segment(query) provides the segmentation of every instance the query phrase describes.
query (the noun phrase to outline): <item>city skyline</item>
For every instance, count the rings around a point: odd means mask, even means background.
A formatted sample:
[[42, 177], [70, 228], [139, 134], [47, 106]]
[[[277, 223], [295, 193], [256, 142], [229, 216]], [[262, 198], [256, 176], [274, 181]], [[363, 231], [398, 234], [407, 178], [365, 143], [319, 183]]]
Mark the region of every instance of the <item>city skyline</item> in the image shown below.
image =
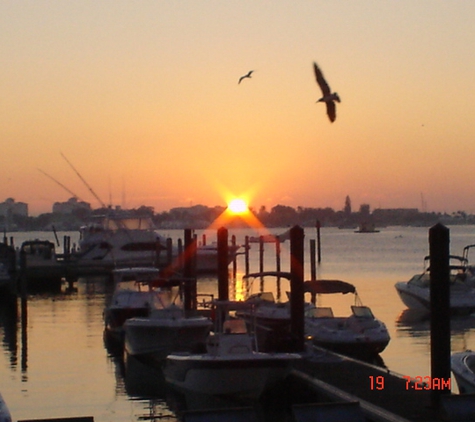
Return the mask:
[[[475, 213], [474, 181], [465, 175], [475, 154], [475, 128], [471, 119], [475, 108], [475, 28], [471, 20], [475, 13], [475, 3], [468, 0], [449, 2], [441, 0], [382, 2], [375, 0], [348, 1], [239, 1], [143, 1], [111, 0], [71, 2], [56, 0], [12, 2], [0, 1], [0, 47], [2, 89], [0, 123], [0, 138], [4, 146], [0, 196], [28, 203], [31, 216], [49, 212], [54, 201], [66, 201], [72, 195], [37, 170], [43, 170], [95, 208], [101, 206], [63, 157], [78, 170], [103, 203], [135, 208], [145, 203], [157, 212], [196, 204], [225, 206], [234, 197], [245, 198], [252, 208], [277, 206], [341, 209], [347, 194], [356, 206], [369, 203], [374, 208], [416, 208], [427, 211]], [[321, 93], [314, 76], [313, 62], [318, 63], [328, 81], [341, 98], [335, 122], [329, 123], [323, 103], [315, 103]], [[252, 78], [237, 82], [252, 69]]]

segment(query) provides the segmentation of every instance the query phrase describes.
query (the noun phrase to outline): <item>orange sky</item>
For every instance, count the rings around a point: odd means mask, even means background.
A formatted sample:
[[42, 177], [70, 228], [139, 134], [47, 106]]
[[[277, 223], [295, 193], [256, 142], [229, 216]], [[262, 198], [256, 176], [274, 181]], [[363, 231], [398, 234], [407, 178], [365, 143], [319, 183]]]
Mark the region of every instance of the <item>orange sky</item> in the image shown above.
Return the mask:
[[[118, 0], [73, 2], [42, 0], [15, 2], [0, 0], [0, 107], [0, 135], [2, 146], [0, 202], [9, 197], [29, 204], [30, 215], [51, 211], [52, 202], [67, 200], [71, 195], [37, 170], [45, 171], [96, 208], [99, 204], [61, 156], [62, 151], [105, 203], [126, 207], [153, 206], [157, 212], [191, 204], [224, 205], [229, 195], [246, 196], [254, 208], [278, 205], [343, 208], [346, 195], [351, 197], [353, 209], [366, 202], [373, 208], [422, 207], [422, 197], [429, 211], [475, 211], [475, 179], [470, 175], [475, 149], [474, 111], [475, 107], [475, 3], [471, 0], [403, 0], [385, 3], [378, 0], [314, 1], [126, 1]], [[314, 60], [320, 65], [330, 85], [342, 98], [333, 125], [327, 119], [324, 105], [314, 103], [321, 96], [311, 68]], [[253, 68], [252, 78], [237, 84], [239, 77]]]

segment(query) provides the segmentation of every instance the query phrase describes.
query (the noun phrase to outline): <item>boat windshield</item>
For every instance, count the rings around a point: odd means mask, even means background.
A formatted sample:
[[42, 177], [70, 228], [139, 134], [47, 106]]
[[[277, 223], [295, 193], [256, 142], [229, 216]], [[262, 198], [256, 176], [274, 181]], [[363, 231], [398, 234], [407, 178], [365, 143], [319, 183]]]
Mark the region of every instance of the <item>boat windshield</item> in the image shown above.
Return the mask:
[[351, 306], [352, 312], [355, 317], [360, 318], [369, 318], [374, 319], [374, 316], [372, 312], [369, 307], [365, 306]]

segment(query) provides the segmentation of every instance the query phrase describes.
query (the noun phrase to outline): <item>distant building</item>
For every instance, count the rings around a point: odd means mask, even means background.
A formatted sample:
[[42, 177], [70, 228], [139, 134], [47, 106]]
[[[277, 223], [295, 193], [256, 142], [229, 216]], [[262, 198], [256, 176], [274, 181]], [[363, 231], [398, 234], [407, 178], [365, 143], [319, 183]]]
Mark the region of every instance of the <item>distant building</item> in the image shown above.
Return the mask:
[[17, 202], [12, 198], [7, 198], [4, 203], [0, 203], [0, 215], [8, 219], [13, 215], [17, 215], [21, 216], [28, 217], [28, 204], [21, 202]]
[[71, 214], [78, 210], [82, 210], [91, 211], [91, 205], [88, 203], [82, 201], [78, 201], [78, 199], [73, 197], [68, 200], [69, 201], [63, 202], [56, 202], [53, 204], [52, 211], [53, 213], [66, 214]]

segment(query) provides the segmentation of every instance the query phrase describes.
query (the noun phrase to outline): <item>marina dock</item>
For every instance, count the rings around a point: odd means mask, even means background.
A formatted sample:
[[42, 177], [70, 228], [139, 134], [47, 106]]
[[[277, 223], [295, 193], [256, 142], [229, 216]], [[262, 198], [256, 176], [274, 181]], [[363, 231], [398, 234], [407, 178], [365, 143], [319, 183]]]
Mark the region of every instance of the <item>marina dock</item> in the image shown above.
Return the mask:
[[[297, 350], [303, 354], [303, 359], [295, 363], [289, 379], [289, 388], [304, 389], [315, 396], [315, 407], [313, 415], [317, 412], [316, 408], [330, 403], [335, 404], [335, 415], [347, 408], [346, 404], [353, 403], [364, 417], [363, 421], [384, 422], [400, 422], [411, 421], [415, 422], [438, 421], [475, 421], [475, 411], [470, 403], [475, 403], [475, 397], [451, 394], [450, 377], [432, 378], [424, 374], [416, 379], [395, 373], [388, 369], [333, 353], [326, 350], [304, 344], [303, 339], [299, 338]], [[292, 281], [294, 288], [297, 284], [297, 294], [303, 275], [303, 239], [302, 235], [300, 238], [291, 237], [291, 254], [299, 259], [292, 261], [291, 273], [296, 274]], [[218, 288], [220, 295], [228, 295], [229, 273], [225, 254], [218, 250]], [[304, 333], [298, 316], [292, 325], [300, 333]], [[315, 419], [295, 416], [295, 421], [310, 421]], [[434, 406], [434, 393], [440, 393], [439, 403]], [[225, 236], [217, 242], [227, 244], [227, 237]], [[295, 313], [301, 313], [301, 304], [297, 304]], [[291, 297], [297, 296], [293, 289]], [[189, 416], [187, 420], [191, 421], [196, 420]], [[332, 419], [336, 420], [350, 420], [348, 419]], [[337, 408], [341, 403], [341, 409]]]

